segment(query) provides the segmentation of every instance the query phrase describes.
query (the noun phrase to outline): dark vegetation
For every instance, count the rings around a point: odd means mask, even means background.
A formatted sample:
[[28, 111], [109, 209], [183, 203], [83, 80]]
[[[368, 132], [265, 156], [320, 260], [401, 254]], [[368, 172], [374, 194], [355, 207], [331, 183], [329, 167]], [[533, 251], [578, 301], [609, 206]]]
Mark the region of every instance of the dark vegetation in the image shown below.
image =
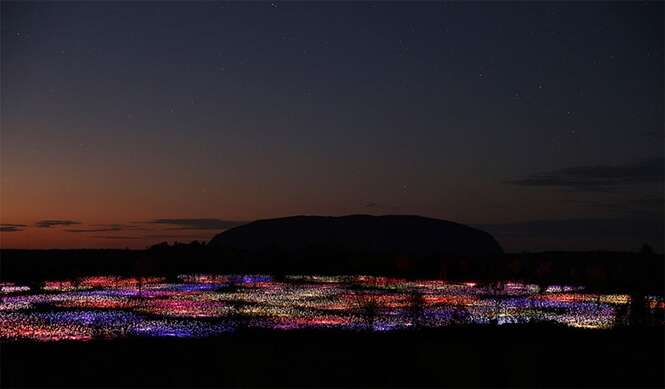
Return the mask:
[[173, 278], [182, 273], [257, 273], [272, 274], [278, 278], [286, 274], [366, 274], [418, 278], [444, 279], [454, 281], [487, 281], [509, 280], [532, 282], [544, 286], [558, 284], [582, 285], [600, 291], [630, 292], [635, 291], [662, 295], [664, 288], [665, 261], [663, 255], [635, 252], [563, 252], [515, 253], [486, 257], [455, 256], [418, 258], [398, 255], [370, 256], [357, 254], [343, 256], [328, 252], [297, 260], [274, 253], [253, 254], [237, 250], [212, 248], [199, 243], [188, 244], [158, 245], [146, 250], [0, 250], [0, 279], [7, 281], [38, 283], [45, 280], [69, 279], [86, 275], [115, 275], [128, 276], [159, 275]]
[[545, 325], [512, 327], [474, 327], [380, 333], [324, 330], [308, 331], [256, 331], [244, 329], [231, 335], [204, 339], [130, 338], [110, 341], [39, 343], [2, 343], [1, 387], [136, 387], [219, 386], [252, 387], [262, 386], [285, 387], [320, 386], [339, 387], [415, 386], [492, 387], [663, 387], [664, 334], [661, 328], [633, 330], [625, 329], [603, 331], [574, 329]]
[[257, 221], [230, 229], [218, 235], [207, 244], [196, 241], [187, 244], [163, 242], [144, 250], [0, 250], [0, 279], [37, 285], [44, 280], [70, 279], [86, 275], [154, 276], [161, 275], [171, 278], [184, 273], [267, 273], [279, 278], [286, 274], [365, 274], [401, 277], [490, 282], [510, 280], [536, 283], [544, 287], [553, 284], [583, 285], [593, 290], [623, 292], [639, 294], [662, 294], [664, 287], [665, 264], [663, 255], [655, 255], [647, 245], [635, 253], [603, 252], [556, 252], [505, 254], [491, 235], [479, 230], [452, 222], [415, 216], [375, 216], [355, 215], [342, 217], [299, 216]]

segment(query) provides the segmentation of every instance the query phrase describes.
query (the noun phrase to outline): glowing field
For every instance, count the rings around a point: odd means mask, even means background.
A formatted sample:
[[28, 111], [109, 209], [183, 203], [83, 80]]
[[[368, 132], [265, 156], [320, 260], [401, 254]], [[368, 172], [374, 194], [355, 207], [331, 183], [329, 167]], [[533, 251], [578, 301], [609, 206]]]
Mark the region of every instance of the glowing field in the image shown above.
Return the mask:
[[[260, 328], [282, 330], [305, 328], [331, 328], [382, 331], [475, 324], [502, 324], [548, 321], [570, 326], [602, 329], [624, 324], [630, 301], [627, 295], [585, 293], [581, 287], [552, 286], [542, 289], [535, 285], [508, 282], [491, 285], [437, 281], [413, 281], [380, 277], [358, 276], [288, 276], [278, 281], [263, 275], [181, 275], [176, 282], [167, 282], [162, 278], [146, 278], [90, 277], [72, 281], [47, 282], [38, 290], [10, 283], [0, 283], [0, 338], [48, 341], [145, 336], [205, 337], [246, 328]], [[651, 310], [663, 310], [663, 296], [649, 296], [647, 301]]]

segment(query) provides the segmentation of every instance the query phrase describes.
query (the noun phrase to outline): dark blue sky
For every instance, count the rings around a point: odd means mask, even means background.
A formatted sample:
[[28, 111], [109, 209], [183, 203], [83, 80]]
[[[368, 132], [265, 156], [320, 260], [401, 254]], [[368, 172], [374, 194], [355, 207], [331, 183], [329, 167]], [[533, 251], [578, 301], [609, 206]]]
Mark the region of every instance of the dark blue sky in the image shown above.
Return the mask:
[[[2, 3], [2, 171], [1, 200], [2, 244], [7, 247], [141, 247], [167, 237], [157, 220], [173, 220], [169, 231], [187, 230], [186, 238], [209, 238], [223, 222], [298, 214], [400, 213], [419, 214], [487, 227], [507, 249], [634, 249], [645, 241], [663, 250], [663, 46], [663, 3], [502, 3], [385, 3], [53, 2]], [[65, 231], [67, 224], [39, 224], [43, 220], [77, 222], [91, 233]], [[217, 219], [208, 230], [204, 222], [191, 224], [194, 219]], [[598, 235], [597, 226], [615, 226]], [[100, 226], [115, 226], [99, 236]]]

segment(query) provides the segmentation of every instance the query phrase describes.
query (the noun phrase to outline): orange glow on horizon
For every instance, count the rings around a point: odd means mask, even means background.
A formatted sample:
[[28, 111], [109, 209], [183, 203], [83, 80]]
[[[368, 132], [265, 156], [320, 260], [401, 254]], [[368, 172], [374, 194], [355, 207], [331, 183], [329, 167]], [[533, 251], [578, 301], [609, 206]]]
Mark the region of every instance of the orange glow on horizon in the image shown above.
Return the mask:
[[49, 228], [27, 227], [20, 231], [12, 232], [0, 232], [0, 249], [80, 249], [84, 248], [135, 249], [142, 249], [154, 244], [165, 241], [171, 242], [175, 241], [184, 242], [189, 242], [193, 240], [202, 240], [207, 241], [221, 231], [208, 230], [202, 231], [165, 231], [161, 230], [149, 231], [123, 231], [79, 233], [68, 232], [63, 228], [53, 227]]

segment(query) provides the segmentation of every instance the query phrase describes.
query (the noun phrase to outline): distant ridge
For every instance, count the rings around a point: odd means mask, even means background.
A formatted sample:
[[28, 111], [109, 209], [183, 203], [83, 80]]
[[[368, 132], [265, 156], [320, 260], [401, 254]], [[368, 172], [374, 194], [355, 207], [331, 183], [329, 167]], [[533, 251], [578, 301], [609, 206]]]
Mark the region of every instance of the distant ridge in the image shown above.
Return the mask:
[[287, 255], [332, 251], [340, 254], [393, 255], [412, 257], [471, 256], [490, 256], [503, 254], [503, 250], [494, 238], [486, 232], [461, 224], [443, 220], [419, 216], [399, 215], [374, 216], [368, 215], [350, 215], [341, 217], [319, 216], [295, 216], [280, 218], [259, 220], [224, 231], [213, 238], [209, 243], [211, 247], [237, 250], [245, 253], [276, 252]]

